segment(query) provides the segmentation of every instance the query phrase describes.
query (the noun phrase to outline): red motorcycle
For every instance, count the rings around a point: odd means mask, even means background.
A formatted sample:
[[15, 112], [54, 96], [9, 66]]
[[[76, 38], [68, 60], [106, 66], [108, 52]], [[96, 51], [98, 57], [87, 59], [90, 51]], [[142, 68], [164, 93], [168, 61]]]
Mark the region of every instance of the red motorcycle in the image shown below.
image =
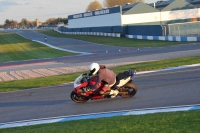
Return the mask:
[[[94, 86], [97, 81], [97, 76], [94, 76], [90, 77], [88, 73], [84, 73], [86, 74], [82, 74], [75, 80], [74, 85], [74, 89], [71, 93], [71, 99], [75, 102], [79, 103], [83, 103], [89, 100], [89, 99], [94, 100], [106, 98], [111, 98], [110, 91], [106, 92], [104, 95], [100, 95], [98, 92], [92, 91], [90, 90], [90, 86]], [[119, 92], [117, 96], [120, 96], [124, 98], [133, 97], [137, 92], [137, 88], [135, 84], [133, 83], [134, 79], [134, 74], [136, 73], [135, 69], [133, 73], [132, 69], [127, 71], [122, 72], [124, 73], [119, 73], [116, 77], [116, 83], [110, 88], [114, 90], [117, 89]], [[105, 83], [102, 82], [98, 87], [98, 89], [102, 89]]]

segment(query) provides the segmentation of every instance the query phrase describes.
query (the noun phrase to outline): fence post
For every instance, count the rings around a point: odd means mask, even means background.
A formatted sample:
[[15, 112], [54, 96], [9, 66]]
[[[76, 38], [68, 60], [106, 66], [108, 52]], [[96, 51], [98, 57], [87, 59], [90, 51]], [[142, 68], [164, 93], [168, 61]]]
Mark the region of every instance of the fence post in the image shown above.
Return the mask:
[[178, 31], [180, 37], [180, 25], [178, 23], [177, 27], [178, 25]]
[[198, 32], [198, 36], [200, 36], [200, 27], [198, 25], [197, 23], [197, 25], [198, 29], [197, 27]]

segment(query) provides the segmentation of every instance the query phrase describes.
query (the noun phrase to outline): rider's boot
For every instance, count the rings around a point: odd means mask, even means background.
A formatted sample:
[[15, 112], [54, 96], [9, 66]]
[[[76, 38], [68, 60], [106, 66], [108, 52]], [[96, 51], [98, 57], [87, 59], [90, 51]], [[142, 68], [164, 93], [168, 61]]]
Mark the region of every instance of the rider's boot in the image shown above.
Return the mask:
[[110, 93], [110, 87], [106, 86], [104, 86], [99, 92], [102, 97], [107, 97]]
[[111, 90], [109, 95], [111, 95], [111, 98], [115, 98], [119, 92], [118, 90]]
[[102, 94], [100, 94], [101, 96], [105, 98], [105, 97], [109, 98], [107, 97], [111, 95], [109, 95], [110, 93], [110, 91], [108, 91]]

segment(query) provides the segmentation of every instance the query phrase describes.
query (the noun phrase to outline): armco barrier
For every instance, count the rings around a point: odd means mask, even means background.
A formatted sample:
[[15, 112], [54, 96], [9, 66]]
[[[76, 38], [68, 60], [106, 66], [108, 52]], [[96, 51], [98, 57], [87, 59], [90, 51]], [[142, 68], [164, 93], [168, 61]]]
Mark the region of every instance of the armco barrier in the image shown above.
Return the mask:
[[88, 35], [101, 36], [105, 36], [116, 37], [120, 38], [121, 36], [121, 34], [119, 33], [109, 33], [95, 32], [60, 32], [62, 31], [54, 30], [56, 31], [63, 34], [67, 34], [80, 35]]
[[147, 40], [157, 40], [170, 41], [174, 41], [185, 42], [189, 41], [188, 42], [190, 41], [195, 42], [199, 42], [200, 40], [200, 36], [194, 37], [177, 36], [148, 36], [134, 35], [124, 35], [128, 38], [142, 39]]
[[106, 36], [115, 37], [119, 37], [120, 39], [121, 34], [115, 33], [108, 33], [94, 32], [62, 32], [63, 34], [67, 34], [80, 35], [88, 35], [101, 36]]

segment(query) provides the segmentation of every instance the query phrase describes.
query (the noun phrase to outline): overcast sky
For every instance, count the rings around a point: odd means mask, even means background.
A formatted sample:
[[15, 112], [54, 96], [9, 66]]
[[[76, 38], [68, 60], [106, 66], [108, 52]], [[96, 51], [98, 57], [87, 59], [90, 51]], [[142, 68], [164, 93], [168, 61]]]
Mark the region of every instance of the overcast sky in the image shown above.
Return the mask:
[[[34, 21], [37, 18], [42, 22], [46, 21], [49, 18], [59, 18], [57, 17], [67, 18], [68, 16], [73, 14], [85, 12], [86, 9], [89, 4], [90, 3], [94, 1], [95, 0], [0, 0], [0, 24], [4, 24], [4, 23], [6, 19], [13, 20], [20, 22], [22, 18], [25, 18], [30, 21]], [[151, 3], [156, 1], [158, 0], [145, 0], [146, 3]], [[97, 0], [103, 5], [104, 0]]]

